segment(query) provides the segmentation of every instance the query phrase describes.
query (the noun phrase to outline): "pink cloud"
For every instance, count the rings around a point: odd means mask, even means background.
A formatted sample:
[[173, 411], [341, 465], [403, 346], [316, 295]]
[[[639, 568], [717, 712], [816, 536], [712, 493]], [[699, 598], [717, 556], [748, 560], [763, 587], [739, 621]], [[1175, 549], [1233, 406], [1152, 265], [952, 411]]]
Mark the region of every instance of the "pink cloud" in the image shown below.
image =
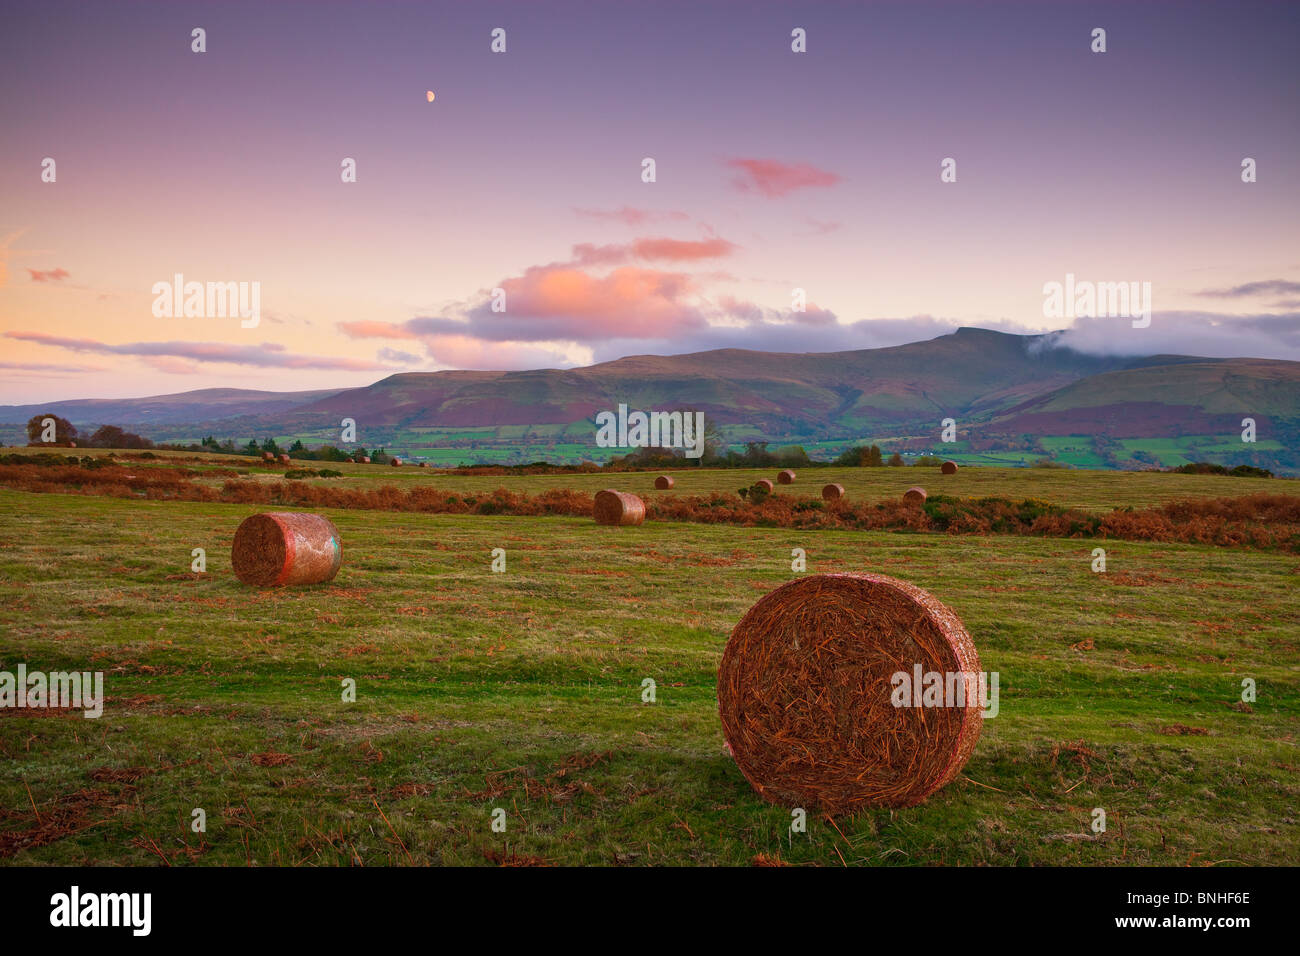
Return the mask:
[[[456, 316], [416, 317], [398, 325], [381, 322], [342, 322], [341, 329], [354, 338], [421, 339], [427, 346], [444, 336], [440, 347], [457, 355], [465, 354], [469, 339], [495, 343], [591, 343], [614, 337], [667, 337], [703, 327], [707, 322], [699, 310], [697, 281], [687, 274], [624, 265], [600, 277], [565, 263], [527, 268], [523, 275], [500, 280], [499, 285], [506, 294], [506, 312], [493, 312], [486, 301]], [[439, 361], [448, 362], [444, 355], [437, 355]]]
[[198, 373], [201, 369], [194, 362], [183, 359], [167, 356], [151, 356], [149, 357], [142, 357], [141, 361], [158, 371], [168, 374], [189, 375]]
[[695, 291], [693, 280], [684, 274], [636, 267], [621, 267], [602, 277], [594, 277], [581, 270], [560, 266], [530, 268], [520, 277], [503, 280], [501, 287], [506, 291], [510, 315], [559, 321], [537, 323], [541, 339], [574, 338], [583, 340], [595, 335], [641, 335], [649, 326], [661, 335], [696, 326], [702, 321], [694, 309], [683, 300]]
[[813, 303], [807, 303], [803, 311], [777, 310], [761, 306], [748, 300], [741, 300], [729, 295], [723, 295], [718, 298], [718, 304], [723, 313], [730, 318], [739, 319], [751, 325], [810, 325], [823, 326], [837, 324], [838, 320], [834, 313]]
[[582, 266], [618, 264], [632, 258], [647, 261], [685, 262], [706, 260], [730, 255], [739, 247], [724, 239], [715, 237], [703, 240], [679, 240], [667, 238], [639, 238], [627, 244], [615, 244], [600, 246], [588, 243], [574, 245], [572, 252], [574, 259], [572, 264]]
[[566, 367], [572, 364], [562, 353], [542, 347], [514, 342], [494, 342], [463, 334], [440, 334], [427, 337], [426, 344], [428, 355], [439, 364], [461, 369], [493, 370], [498, 369], [525, 369]]
[[582, 217], [602, 221], [620, 222], [631, 227], [638, 227], [651, 222], [668, 220], [683, 221], [690, 218], [684, 212], [674, 211], [660, 212], [625, 206], [617, 210], [596, 210], [575, 208], [573, 212]]
[[223, 363], [266, 368], [347, 370], [352, 371], [390, 371], [388, 365], [357, 359], [291, 354], [281, 344], [265, 342], [255, 345], [231, 345], [223, 343], [183, 342], [142, 342], [113, 345], [92, 340], [61, 337], [39, 332], [12, 331], [4, 333], [5, 337], [83, 353], [137, 356], [148, 362], [169, 358], [188, 360], [192, 362]]
[[31, 276], [31, 280], [35, 282], [56, 281], [69, 277], [70, 273], [66, 270], [62, 268], [58, 268], [43, 271], [26, 267]]
[[812, 229], [812, 235], [825, 235], [838, 230], [842, 227], [843, 223], [839, 221], [822, 221], [808, 216], [802, 218]]
[[39, 363], [24, 363], [0, 362], [0, 369], [16, 374], [53, 375], [78, 374], [107, 371], [108, 367], [102, 366], [68, 365], [54, 365]]
[[740, 172], [731, 182], [742, 192], [757, 192], [768, 198], [778, 198], [802, 188], [829, 187], [841, 181], [842, 177], [835, 173], [820, 169], [807, 163], [789, 164], [775, 160], [736, 158], [727, 161], [726, 165]]
[[399, 324], [379, 321], [363, 320], [359, 321], [338, 323], [338, 328], [350, 337], [358, 338], [415, 339], [419, 337]]

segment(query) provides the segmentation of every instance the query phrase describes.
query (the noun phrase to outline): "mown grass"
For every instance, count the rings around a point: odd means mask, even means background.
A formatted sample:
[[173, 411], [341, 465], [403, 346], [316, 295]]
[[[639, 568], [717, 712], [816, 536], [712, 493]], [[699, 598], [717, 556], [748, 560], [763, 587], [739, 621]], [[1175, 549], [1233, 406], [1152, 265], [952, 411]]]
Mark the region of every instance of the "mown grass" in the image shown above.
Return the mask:
[[[10, 864], [489, 864], [503, 861], [572, 864], [748, 864], [760, 858], [819, 865], [1293, 863], [1297, 857], [1300, 607], [1295, 556], [1185, 545], [766, 529], [669, 523], [610, 530], [580, 519], [328, 512], [344, 539], [345, 567], [330, 585], [286, 591], [249, 591], [229, 574], [229, 547], [238, 522], [257, 507], [0, 492], [0, 668], [104, 670], [108, 701], [103, 717], [0, 715], [0, 862]], [[960, 779], [920, 807], [828, 822], [810, 814], [807, 834], [790, 833], [790, 810], [758, 800], [722, 748], [713, 682], [721, 649], [736, 620], [762, 594], [791, 577], [791, 548], [806, 549], [809, 572], [875, 569], [921, 584], [955, 609], [976, 640], [984, 669], [1001, 673], [1001, 705]], [[1257, 681], [1259, 698], [1249, 709], [1234, 709], [1244, 677]], [[207, 549], [207, 574], [188, 572], [194, 547]], [[1105, 575], [1089, 570], [1096, 543], [1109, 553]], [[506, 549], [507, 572], [490, 572], [491, 549]], [[1095, 806], [1107, 812], [1106, 834], [1089, 830]], [[207, 812], [206, 834], [189, 830], [194, 807]], [[357, 703], [341, 701], [343, 678], [357, 681]], [[641, 702], [644, 678], [657, 682], [657, 703]], [[492, 832], [492, 809], [506, 811], [506, 833]], [[1076, 501], [1099, 492], [1062, 486]], [[1080, 486], [1103, 476], [1072, 474]]]
[[[912, 485], [923, 486], [929, 493], [971, 498], [1000, 497], [1018, 500], [1030, 498], [1101, 513], [1123, 507], [1140, 508], [1183, 499], [1245, 496], [1256, 493], [1300, 495], [1300, 479], [1280, 478], [1267, 479], [1166, 473], [982, 467], [964, 467], [955, 475], [941, 475], [937, 467], [811, 468], [798, 470], [796, 484], [777, 487], [775, 494], [819, 498], [824, 484], [840, 483], [851, 500], [897, 500]], [[534, 475], [459, 475], [432, 468], [296, 461], [294, 467], [342, 471], [344, 478], [307, 478], [309, 482], [365, 488], [393, 485], [405, 488], [407, 482], [431, 483], [440, 488], [471, 493], [489, 492], [499, 488], [530, 493], [566, 488], [593, 493], [609, 486], [651, 499], [666, 495], [733, 494], [763, 478], [774, 479], [778, 469], [715, 469], [690, 466], [662, 471], [676, 478], [672, 491], [655, 491], [654, 480], [660, 471]], [[133, 469], [166, 464], [169, 459], [201, 459], [215, 468], [236, 468], [267, 480], [282, 480], [285, 468], [265, 467], [256, 460], [238, 456], [158, 452], [159, 461], [126, 460]], [[57, 455], [102, 457], [108, 453], [97, 449], [54, 449]], [[49, 452], [39, 448], [11, 448], [2, 452], [26, 454]]]

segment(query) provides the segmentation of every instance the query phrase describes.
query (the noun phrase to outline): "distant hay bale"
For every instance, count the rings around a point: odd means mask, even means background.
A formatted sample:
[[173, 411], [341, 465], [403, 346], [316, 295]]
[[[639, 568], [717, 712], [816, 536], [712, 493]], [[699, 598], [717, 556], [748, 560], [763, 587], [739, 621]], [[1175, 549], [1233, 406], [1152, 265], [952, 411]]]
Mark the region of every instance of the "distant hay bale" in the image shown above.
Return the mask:
[[401, 459], [397, 457], [392, 457], [389, 464], [393, 467], [401, 467], [402, 463]]
[[915, 486], [908, 489], [903, 496], [903, 500], [908, 503], [917, 504], [923, 503], [927, 497], [927, 493], [923, 487]]
[[794, 483], [796, 476], [795, 471], [787, 469], [778, 472], [777, 479], [780, 484], [786, 484], [786, 485]]
[[949, 460], [943, 462], [941, 466], [941, 473], [947, 475], [952, 474], [956, 474], [958, 470], [958, 466], [956, 462]]
[[774, 487], [772, 481], [765, 479], [760, 479], [755, 482], [754, 488], [764, 490], [768, 492], [772, 491]]
[[279, 462], [284, 465], [288, 465], [292, 463], [289, 454], [280, 454], [278, 457]]
[[[741, 618], [725, 646], [718, 674], [719, 711], [726, 744], [743, 775], [765, 800], [787, 807], [816, 807], [835, 816], [869, 806], [904, 807], [918, 804], [957, 777], [975, 747], [983, 721], [979, 685], [980, 664], [975, 645], [955, 614], [930, 594], [906, 582], [876, 574], [821, 574], [797, 579], [766, 594]], [[939, 673], [956, 693], [926, 706], [896, 706], [895, 691], [905, 674], [910, 692], [917, 666], [923, 675]]]
[[419, 465], [420, 468], [428, 468], [429, 466], [427, 462], [420, 462]]
[[635, 494], [622, 492], [612, 489], [607, 489], [596, 493], [593, 512], [596, 523], [604, 525], [631, 526], [643, 524], [645, 516], [645, 506], [643, 500]]
[[262, 453], [262, 457], [264, 461], [270, 462], [275, 460], [275, 455], [267, 450]]
[[838, 500], [844, 497], [845, 491], [842, 485], [836, 483], [832, 483], [824, 486], [822, 490], [822, 497], [826, 500]]
[[654, 486], [656, 490], [668, 490], [674, 487], [675, 480], [672, 476], [664, 475], [660, 475], [655, 479]]
[[356, 460], [360, 463], [364, 463], [367, 464], [371, 463], [371, 458], [368, 456], [363, 456]]
[[328, 518], [311, 513], [270, 512], [250, 516], [238, 526], [232, 548], [232, 566], [237, 577], [243, 584], [260, 587], [273, 587], [321, 583], [332, 580], [341, 565], [342, 549], [338, 531]]

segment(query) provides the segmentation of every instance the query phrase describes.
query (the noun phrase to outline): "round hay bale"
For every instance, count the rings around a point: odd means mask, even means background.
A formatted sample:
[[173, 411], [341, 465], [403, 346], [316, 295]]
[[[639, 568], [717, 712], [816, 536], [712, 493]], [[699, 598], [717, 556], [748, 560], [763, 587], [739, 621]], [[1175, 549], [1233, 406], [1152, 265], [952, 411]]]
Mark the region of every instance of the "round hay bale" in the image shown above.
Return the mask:
[[393, 467], [400, 467], [402, 464], [401, 458], [393, 457], [390, 461], [390, 465]]
[[674, 487], [675, 480], [672, 476], [664, 475], [660, 475], [655, 479], [654, 486], [656, 490], [668, 490]]
[[774, 487], [772, 481], [765, 479], [760, 479], [755, 483], [754, 488], [757, 489], [762, 489], [768, 492], [772, 491]]
[[[724, 649], [718, 676], [719, 710], [726, 742], [741, 772], [764, 799], [788, 807], [817, 807], [834, 815], [873, 806], [917, 805], [956, 777], [974, 749], [983, 721], [978, 685], [979, 661], [974, 644], [955, 614], [930, 594], [906, 582], [878, 574], [821, 574], [797, 579], [763, 596], [738, 623]], [[893, 698], [898, 673], [912, 680], [917, 665], [924, 673], [976, 675], [969, 681], [953, 678], [966, 692], [959, 706], [895, 706]]]
[[958, 470], [958, 466], [956, 462], [949, 460], [943, 462], [941, 466], [941, 473], [947, 475], [956, 474]]
[[287, 466], [291, 464], [291, 460], [289, 454], [281, 454], [277, 457], [280, 463]]
[[340, 537], [333, 523], [323, 516], [307, 513], [273, 512], [253, 515], [243, 521], [236, 531], [232, 548], [232, 564], [235, 574], [242, 583], [253, 586], [266, 587], [322, 583], [333, 579], [341, 564], [342, 551]]
[[429, 466], [427, 462], [420, 462], [419, 465], [420, 468], [428, 468]]
[[611, 489], [607, 489], [596, 493], [593, 512], [596, 523], [604, 525], [631, 526], [643, 524], [645, 516], [645, 506], [643, 500], [636, 495]]
[[371, 463], [371, 458], [367, 456], [362, 456], [358, 462], [367, 464]]
[[824, 486], [822, 490], [822, 497], [826, 500], [838, 500], [844, 497], [845, 493], [843, 486], [836, 483], [832, 483]]
[[908, 503], [919, 504], [923, 503], [927, 497], [927, 493], [923, 487], [915, 486], [908, 489], [903, 496], [903, 500]]
[[268, 451], [264, 451], [262, 454], [263, 461], [274, 461], [275, 457], [274, 454]]
[[796, 476], [794, 470], [787, 469], [779, 472], [777, 476], [777, 481], [781, 484], [786, 484], [786, 485], [794, 483]]

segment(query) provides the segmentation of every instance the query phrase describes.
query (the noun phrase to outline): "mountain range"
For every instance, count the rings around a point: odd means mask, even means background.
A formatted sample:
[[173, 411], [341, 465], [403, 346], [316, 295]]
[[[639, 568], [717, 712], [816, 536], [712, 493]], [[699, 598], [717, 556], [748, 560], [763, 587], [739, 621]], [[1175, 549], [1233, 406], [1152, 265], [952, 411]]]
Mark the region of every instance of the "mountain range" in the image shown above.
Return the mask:
[[671, 356], [631, 356], [582, 368], [517, 371], [449, 371], [398, 373], [361, 388], [296, 392], [210, 389], [137, 399], [68, 401], [0, 407], [0, 421], [17, 424], [39, 413], [61, 414], [81, 428], [110, 422], [155, 438], [185, 432], [258, 435], [335, 428], [347, 416], [368, 427], [392, 428], [566, 425], [587, 421], [621, 403], [644, 410], [683, 408], [702, 410], [720, 426], [742, 429], [747, 436], [782, 441], [935, 434], [941, 419], [951, 417], [970, 435], [1099, 435], [1114, 439], [1209, 435], [1238, 436], [1243, 417], [1255, 418], [1259, 435], [1291, 440], [1300, 424], [1300, 362], [1254, 358], [1208, 358], [1174, 355], [1131, 357], [1091, 355], [1060, 345], [1059, 333], [1021, 335], [963, 327], [950, 334], [897, 347], [826, 353], [776, 353], [730, 349]]

